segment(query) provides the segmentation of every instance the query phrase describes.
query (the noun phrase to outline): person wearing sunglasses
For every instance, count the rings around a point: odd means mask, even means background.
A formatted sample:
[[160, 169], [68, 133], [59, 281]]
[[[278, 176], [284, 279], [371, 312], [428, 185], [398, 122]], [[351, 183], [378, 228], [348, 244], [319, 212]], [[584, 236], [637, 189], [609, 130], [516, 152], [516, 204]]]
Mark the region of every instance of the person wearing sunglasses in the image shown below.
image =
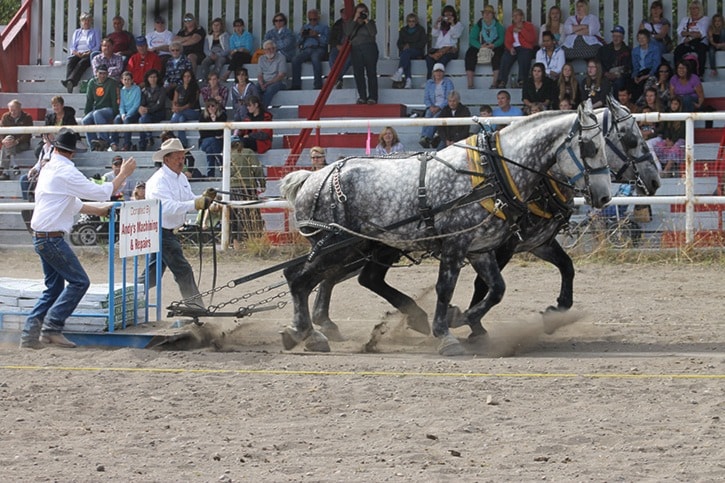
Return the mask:
[[274, 15], [273, 22], [273, 28], [267, 31], [264, 36], [263, 43], [268, 40], [272, 40], [275, 44], [276, 48], [285, 58], [286, 62], [291, 62], [296, 52], [296, 40], [295, 35], [287, 26], [287, 18], [284, 13], [279, 12]]
[[174, 38], [174, 41], [179, 42], [183, 48], [183, 53], [191, 63], [194, 71], [204, 58], [204, 41], [207, 35], [205, 29], [198, 25], [196, 18], [190, 13], [186, 13], [183, 18], [183, 26]]

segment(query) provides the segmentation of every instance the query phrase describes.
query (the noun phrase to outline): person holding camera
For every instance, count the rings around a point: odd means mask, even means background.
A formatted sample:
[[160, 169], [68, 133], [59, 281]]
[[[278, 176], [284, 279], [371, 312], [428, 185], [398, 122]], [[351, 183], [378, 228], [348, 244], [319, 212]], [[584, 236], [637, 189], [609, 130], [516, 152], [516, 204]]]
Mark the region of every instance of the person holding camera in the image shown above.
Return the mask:
[[314, 89], [321, 89], [322, 85], [322, 61], [326, 55], [330, 30], [327, 24], [320, 24], [320, 12], [316, 9], [312, 9], [307, 12], [308, 23], [306, 23], [298, 36], [298, 51], [292, 60], [292, 81], [291, 90], [301, 90], [301, 76], [302, 64], [307, 61], [311, 61], [313, 67], [314, 83], [313, 85]]
[[458, 21], [457, 13], [454, 7], [450, 5], [446, 5], [442, 11], [442, 15], [437, 19], [431, 32], [433, 39], [433, 47], [426, 56], [427, 72], [427, 79], [431, 79], [434, 64], [441, 63], [444, 67], [449, 61], [458, 57], [458, 41], [462, 34], [464, 29], [463, 23]]
[[[344, 32], [351, 41], [351, 57], [355, 82], [359, 97], [356, 104], [377, 104], [378, 96], [377, 62], [379, 53], [376, 41], [377, 29], [374, 20], [369, 19], [369, 10], [366, 4], [360, 3], [355, 6], [353, 18], [345, 23]], [[367, 84], [365, 79], [367, 75]]]

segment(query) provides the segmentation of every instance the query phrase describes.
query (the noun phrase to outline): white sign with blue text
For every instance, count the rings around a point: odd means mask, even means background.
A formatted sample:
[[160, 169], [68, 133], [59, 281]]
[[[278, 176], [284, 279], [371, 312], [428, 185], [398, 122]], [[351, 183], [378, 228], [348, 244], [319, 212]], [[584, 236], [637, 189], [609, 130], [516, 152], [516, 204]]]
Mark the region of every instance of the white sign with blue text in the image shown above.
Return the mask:
[[160, 251], [159, 239], [160, 223], [159, 200], [141, 200], [123, 203], [120, 211], [119, 240], [120, 257], [125, 258], [154, 253]]

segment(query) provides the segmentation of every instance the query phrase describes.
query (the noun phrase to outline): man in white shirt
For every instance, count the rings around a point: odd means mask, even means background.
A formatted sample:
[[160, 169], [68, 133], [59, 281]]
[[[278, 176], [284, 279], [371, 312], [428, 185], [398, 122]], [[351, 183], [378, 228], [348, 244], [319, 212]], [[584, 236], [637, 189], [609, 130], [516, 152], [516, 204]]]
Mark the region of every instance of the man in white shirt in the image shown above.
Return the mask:
[[[187, 305], [204, 308], [190, 263], [185, 258], [181, 244], [174, 231], [184, 224], [187, 213], [208, 208], [216, 196], [216, 192], [209, 187], [202, 196], [196, 196], [192, 191], [187, 177], [183, 172], [186, 153], [192, 148], [186, 149], [178, 138], [172, 138], [166, 140], [152, 158], [154, 162], [162, 162], [161, 166], [146, 183], [146, 199], [159, 199], [162, 204], [162, 272], [167, 267], [171, 270]], [[154, 258], [149, 269], [149, 287], [155, 286], [156, 282], [154, 275], [156, 271]]]
[[73, 312], [89, 287], [90, 281], [79, 260], [64, 239], [64, 235], [70, 231], [74, 222], [74, 217], [78, 212], [102, 216], [108, 216], [109, 206], [101, 207], [85, 204], [81, 200], [107, 201], [136, 169], [136, 161], [132, 157], [123, 162], [118, 175], [113, 182], [98, 184], [90, 180], [77, 169], [71, 160], [76, 149], [77, 134], [70, 129], [63, 128], [55, 138], [54, 150], [49, 161], [40, 172], [35, 192], [35, 207], [31, 222], [35, 250], [41, 259], [46, 288], [32, 310], [25, 323], [21, 336], [20, 347], [37, 349], [46, 344], [69, 348], [76, 346], [62, 334], [66, 320]]

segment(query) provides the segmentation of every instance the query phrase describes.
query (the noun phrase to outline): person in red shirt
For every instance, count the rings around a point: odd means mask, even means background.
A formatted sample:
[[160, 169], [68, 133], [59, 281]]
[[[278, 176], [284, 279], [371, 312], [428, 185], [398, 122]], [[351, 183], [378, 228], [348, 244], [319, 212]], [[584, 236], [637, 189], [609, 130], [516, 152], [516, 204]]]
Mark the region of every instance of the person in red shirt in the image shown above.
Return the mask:
[[505, 30], [504, 45], [505, 49], [501, 62], [498, 78], [496, 83], [499, 88], [504, 88], [506, 84], [511, 69], [515, 61], [518, 60], [519, 70], [516, 82], [518, 84], [511, 87], [522, 87], [524, 82], [528, 76], [531, 63], [535, 56], [536, 51], [537, 37], [536, 29], [532, 23], [524, 20], [524, 11], [518, 8], [513, 10], [512, 15], [512, 24]]
[[124, 30], [125, 20], [120, 16], [115, 16], [112, 20], [113, 31], [108, 33], [107, 38], [111, 38], [113, 41], [113, 53], [116, 53], [122, 56], [125, 63], [135, 51], [134, 37], [133, 34], [128, 31]]
[[135, 84], [143, 88], [144, 82], [145, 74], [152, 69], [162, 72], [163, 68], [160, 56], [154, 52], [148, 49], [147, 41], [145, 36], [138, 36], [135, 40], [137, 52], [132, 55], [128, 61], [127, 70], [131, 72]]

